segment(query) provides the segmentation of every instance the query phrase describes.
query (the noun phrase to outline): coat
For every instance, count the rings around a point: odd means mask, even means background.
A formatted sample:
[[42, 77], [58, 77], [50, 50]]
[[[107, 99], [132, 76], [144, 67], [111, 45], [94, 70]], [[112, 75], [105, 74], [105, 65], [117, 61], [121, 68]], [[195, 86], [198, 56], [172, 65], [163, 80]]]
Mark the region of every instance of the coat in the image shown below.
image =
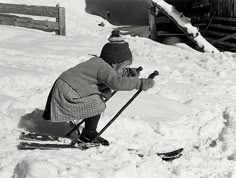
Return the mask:
[[118, 75], [116, 71], [107, 63], [100, 58], [94, 57], [86, 61], [79, 64], [74, 67], [69, 69], [61, 74], [54, 84], [49, 94], [45, 109], [43, 116], [44, 119], [53, 121], [54, 122], [60, 122], [74, 120], [79, 120], [95, 116], [104, 112], [106, 106], [103, 97], [106, 94], [103, 92], [108, 92], [110, 89], [118, 91], [123, 90], [128, 90], [139, 89], [140, 85], [140, 79], [136, 76], [131, 77], [128, 71], [132, 72], [127, 68], [125, 76]]

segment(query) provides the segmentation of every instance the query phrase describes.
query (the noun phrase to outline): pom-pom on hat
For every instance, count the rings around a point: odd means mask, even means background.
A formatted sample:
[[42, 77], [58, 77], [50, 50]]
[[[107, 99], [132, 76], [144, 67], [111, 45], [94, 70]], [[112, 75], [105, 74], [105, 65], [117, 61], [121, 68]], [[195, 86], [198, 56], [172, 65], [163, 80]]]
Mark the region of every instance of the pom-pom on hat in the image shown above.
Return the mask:
[[120, 36], [120, 31], [116, 29], [112, 31], [110, 37], [108, 39], [109, 42], [125, 42], [122, 36]]
[[129, 45], [127, 42], [118, 43], [110, 42], [111, 43], [106, 43], [102, 49], [100, 56], [100, 58], [101, 58], [105, 61], [111, 65], [111, 64], [120, 63], [128, 60], [132, 60], [132, 54], [130, 50]]

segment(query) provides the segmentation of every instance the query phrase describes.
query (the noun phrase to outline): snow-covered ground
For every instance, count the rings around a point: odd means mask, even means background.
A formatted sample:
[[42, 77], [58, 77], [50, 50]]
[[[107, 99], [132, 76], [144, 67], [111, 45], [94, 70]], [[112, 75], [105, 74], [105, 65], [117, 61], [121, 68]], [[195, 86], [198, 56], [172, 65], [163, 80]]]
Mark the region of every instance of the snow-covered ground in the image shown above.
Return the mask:
[[[54, 124], [42, 120], [41, 115], [50, 89], [54, 81], [61, 72], [91, 57], [90, 53], [99, 55], [103, 45], [107, 42], [107, 38], [114, 27], [106, 22], [101, 18], [84, 13], [85, 2], [76, 0], [60, 0], [60, 5], [66, 8], [67, 36], [56, 36], [52, 34], [35, 30], [6, 26], [0, 26], [0, 142], [0, 178], [43, 178], [47, 177], [54, 178], [62, 177], [71, 178], [77, 177], [92, 178], [152, 178], [156, 177], [167, 178], [235, 178], [236, 174], [236, 69], [236, 54], [228, 52], [211, 54], [197, 52], [188, 48], [182, 44], [178, 44], [177, 47], [163, 45], [152, 41], [146, 38], [125, 36], [130, 45], [135, 60], [133, 66], [143, 66], [142, 77], [146, 77], [156, 69], [161, 73], [156, 79], [154, 88], [146, 92], [142, 92], [137, 98], [115, 122], [102, 135], [112, 143], [109, 147], [94, 148], [84, 151], [67, 149], [55, 151], [18, 151], [16, 147], [20, 141], [18, 137], [21, 130], [37, 131], [43, 133], [50, 133], [56, 135], [62, 135], [70, 128], [66, 124]], [[100, 130], [109, 120], [126, 102], [136, 91], [131, 92], [118, 92], [107, 104], [107, 108], [99, 124]], [[180, 147], [185, 148], [182, 157], [172, 162], [165, 162], [153, 153], [160, 151], [168, 151]], [[58, 1], [39, 0], [35, 2], [28, 0], [6, 0], [1, 2], [47, 5], [55, 5]], [[129, 152], [126, 148], [133, 148], [146, 155], [142, 158]], [[105, 27], [97, 26], [101, 22], [105, 23]]]

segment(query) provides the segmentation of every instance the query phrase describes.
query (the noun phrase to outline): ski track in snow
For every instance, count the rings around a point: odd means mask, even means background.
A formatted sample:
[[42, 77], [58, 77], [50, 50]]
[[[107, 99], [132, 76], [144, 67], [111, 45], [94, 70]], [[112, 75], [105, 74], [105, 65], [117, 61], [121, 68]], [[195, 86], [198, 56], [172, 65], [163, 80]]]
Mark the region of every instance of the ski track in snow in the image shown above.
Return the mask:
[[[126, 110], [127, 114], [121, 115], [103, 135], [112, 143], [109, 147], [92, 148], [86, 151], [73, 150], [45, 151], [19, 151], [15, 148], [19, 142], [18, 138], [21, 122], [26, 118], [30, 118], [23, 124], [24, 128], [29, 128], [33, 130], [41, 129], [36, 123], [41, 124], [44, 129], [50, 130], [49, 122], [41, 121], [40, 114], [44, 107], [47, 96], [53, 83], [61, 72], [91, 57], [89, 54], [99, 54], [100, 50], [105, 42], [112, 27], [108, 25], [103, 28], [97, 26], [101, 19], [81, 12], [73, 11], [77, 5], [82, 8], [84, 4], [73, 0], [66, 2], [61, 1], [61, 5], [68, 7], [70, 20], [68, 20], [68, 36], [60, 37], [47, 33], [27, 29], [3, 26], [0, 27], [3, 34], [0, 38], [0, 151], [0, 177], [30, 178], [41, 177], [93, 177], [116, 177], [133, 177], [142, 178], [146, 177], [179, 178], [190, 177], [197, 178], [204, 177], [227, 178], [236, 177], [236, 146], [235, 142], [236, 118], [236, 82], [235, 78], [236, 60], [236, 54], [228, 52], [216, 54], [202, 53], [177, 47], [162, 45], [145, 38], [125, 36], [130, 45], [135, 60], [133, 66], [144, 66], [141, 77], [146, 77], [156, 69], [161, 73], [155, 79], [156, 86], [145, 93], [141, 93], [131, 107]], [[164, 162], [153, 153], [157, 152], [168, 151], [184, 146], [185, 150], [181, 158], [172, 162]], [[112, 109], [104, 113], [98, 129], [102, 128], [116, 112], [118, 108]], [[148, 155], [142, 158], [127, 151], [128, 148], [138, 149], [140, 153]], [[125, 101], [115, 97], [110, 100], [122, 105]], [[56, 132], [58, 128], [66, 129], [62, 125], [52, 126], [51, 130]], [[80, 22], [75, 21], [75, 17], [81, 15]], [[121, 94], [127, 98], [133, 94]], [[160, 112], [162, 114], [152, 116], [156, 112]], [[38, 2], [43, 4], [47, 2], [42, 0]], [[32, 2], [24, 0], [25, 4]], [[155, 106], [157, 111], [152, 111]], [[161, 105], [156, 104], [161, 101]]]

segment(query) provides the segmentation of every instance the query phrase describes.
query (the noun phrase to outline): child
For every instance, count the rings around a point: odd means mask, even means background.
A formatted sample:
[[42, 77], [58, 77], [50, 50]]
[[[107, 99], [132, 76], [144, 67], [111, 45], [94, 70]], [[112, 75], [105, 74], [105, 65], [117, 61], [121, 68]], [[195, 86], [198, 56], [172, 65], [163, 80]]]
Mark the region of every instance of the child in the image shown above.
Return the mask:
[[[48, 99], [43, 116], [46, 120], [50, 120], [53, 122], [61, 122], [86, 119], [85, 122], [85, 126], [79, 138], [79, 142], [90, 142], [97, 134], [97, 126], [102, 112], [104, 112], [106, 106], [104, 100], [111, 98], [111, 90], [120, 91], [129, 91], [135, 89], [141, 89], [146, 91], [154, 86], [154, 79], [145, 78], [140, 79], [138, 74], [135, 69], [127, 68], [127, 66], [132, 64], [132, 55], [128, 43], [123, 40], [124, 39], [116, 38], [118, 34], [115, 33], [115, 38], [120, 40], [108, 40], [111, 41], [103, 46], [100, 57], [94, 57], [73, 67], [62, 73], [56, 81], [51, 90]], [[109, 145], [108, 141], [100, 136], [94, 142], [104, 145]], [[113, 37], [112, 34], [109, 39]]]

